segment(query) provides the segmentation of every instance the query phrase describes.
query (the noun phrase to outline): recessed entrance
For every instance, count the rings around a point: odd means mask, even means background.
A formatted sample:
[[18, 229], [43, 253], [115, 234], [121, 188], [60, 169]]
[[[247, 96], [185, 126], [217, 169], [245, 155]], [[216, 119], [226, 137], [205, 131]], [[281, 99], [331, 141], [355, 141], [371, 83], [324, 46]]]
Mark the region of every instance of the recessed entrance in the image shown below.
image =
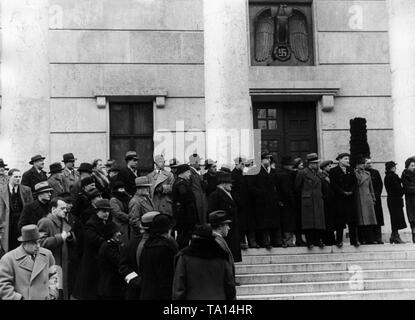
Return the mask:
[[301, 157], [304, 159], [307, 153], [317, 152], [316, 117], [316, 113], [315, 102], [304, 101], [306, 102], [253, 102], [253, 111], [254, 129], [261, 129], [261, 150], [266, 150], [273, 154], [274, 159], [280, 162], [282, 156], [287, 155], [294, 157]]

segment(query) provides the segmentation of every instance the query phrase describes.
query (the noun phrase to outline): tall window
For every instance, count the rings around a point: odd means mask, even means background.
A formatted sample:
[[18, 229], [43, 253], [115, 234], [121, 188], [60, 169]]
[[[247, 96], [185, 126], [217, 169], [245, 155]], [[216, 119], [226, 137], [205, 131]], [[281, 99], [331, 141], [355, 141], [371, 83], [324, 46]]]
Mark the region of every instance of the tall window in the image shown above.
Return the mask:
[[110, 103], [110, 157], [116, 160], [118, 164], [124, 164], [125, 153], [130, 150], [135, 150], [139, 156], [139, 171], [151, 172], [153, 168], [153, 152], [154, 148], [153, 135], [153, 102], [145, 102], [141, 103]]

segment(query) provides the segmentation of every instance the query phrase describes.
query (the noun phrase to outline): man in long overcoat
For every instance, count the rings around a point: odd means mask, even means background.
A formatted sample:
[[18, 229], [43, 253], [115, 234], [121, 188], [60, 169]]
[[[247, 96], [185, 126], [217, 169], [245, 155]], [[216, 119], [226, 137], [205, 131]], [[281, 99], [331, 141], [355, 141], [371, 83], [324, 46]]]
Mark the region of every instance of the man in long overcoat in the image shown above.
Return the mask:
[[348, 224], [351, 245], [360, 246], [357, 237], [357, 219], [355, 193], [357, 186], [357, 182], [355, 174], [350, 168], [350, 154], [346, 153], [340, 153], [336, 159], [339, 163], [339, 165], [331, 169], [329, 175], [332, 188], [334, 192], [335, 210], [334, 221], [336, 228], [336, 244], [339, 248], [343, 246], [343, 235], [344, 229]]
[[197, 208], [199, 222], [204, 224], [207, 220], [207, 208], [206, 187], [206, 183], [200, 173], [200, 163], [201, 159], [198, 154], [194, 154], [189, 157], [190, 172], [191, 172], [189, 183], [190, 181], [191, 188], [196, 200], [196, 204]]
[[375, 203], [374, 205], [376, 216], [377, 225], [374, 228], [374, 238], [375, 236], [374, 242], [378, 244], [383, 244], [381, 227], [384, 225], [384, 221], [382, 205], [382, 198], [381, 198], [383, 187], [383, 182], [380, 174], [378, 170], [374, 169], [372, 162], [370, 158], [366, 158], [365, 166], [365, 170], [369, 172], [371, 176], [375, 197]]
[[356, 193], [358, 226], [358, 233], [361, 243], [370, 244], [374, 244], [374, 228], [377, 224], [375, 211], [374, 206], [375, 201], [376, 201], [370, 173], [364, 169], [365, 165], [365, 158], [357, 159], [355, 173], [357, 180], [357, 189]]
[[55, 162], [57, 163], [52, 163], [50, 166], [50, 177], [48, 178], [48, 182], [51, 188], [53, 189], [51, 198], [57, 197], [59, 195], [70, 191], [68, 187], [66, 185], [63, 176], [62, 171], [63, 173], [63, 168], [59, 162]]
[[231, 194], [232, 186], [232, 178], [231, 174], [227, 173], [218, 173], [218, 179], [219, 185], [217, 186], [215, 191], [210, 194], [208, 198], [208, 212], [210, 213], [214, 211], [221, 210], [225, 211], [228, 218], [233, 222], [230, 226], [230, 230], [224, 238], [228, 246], [232, 253], [234, 261], [238, 262], [242, 261], [240, 241], [240, 236], [238, 219], [237, 206]]
[[22, 236], [18, 238], [22, 244], [15, 249], [10, 251], [3, 256], [0, 261], [0, 300], [48, 300], [57, 298], [57, 291], [51, 290], [49, 285], [50, 273], [55, 265], [55, 261], [51, 251], [40, 247], [40, 238], [44, 235], [38, 232], [37, 225], [27, 225], [21, 229]]
[[259, 173], [255, 175], [253, 175], [249, 186], [253, 196], [253, 200], [255, 204], [255, 213], [257, 221], [257, 231], [259, 232], [261, 240], [261, 245], [269, 249], [273, 247], [282, 247], [282, 231], [280, 227], [281, 223], [280, 211], [278, 204], [278, 194], [276, 188], [275, 170], [270, 167], [270, 160], [272, 156], [267, 152], [263, 152], [261, 155], [261, 167]]
[[18, 227], [18, 223], [23, 207], [34, 201], [33, 200], [32, 193], [29, 187], [21, 185], [21, 172], [17, 169], [11, 169], [9, 172], [9, 182], [5, 189], [0, 194], [0, 223], [3, 227], [2, 229], [1, 246], [6, 252], [17, 248], [20, 244], [17, 240], [20, 234], [20, 230]]
[[323, 233], [325, 229], [325, 225], [324, 206], [322, 190], [322, 183], [318, 174], [319, 164], [319, 160], [316, 153], [311, 153], [306, 156], [307, 166], [304, 170], [300, 171], [296, 177], [295, 185], [297, 190], [301, 191], [301, 214], [302, 228], [306, 235], [307, 247], [312, 248], [315, 244], [320, 247], [324, 247], [324, 244], [322, 240]]
[[125, 167], [121, 167], [117, 179], [122, 181], [125, 186], [125, 190], [132, 196], [134, 195], [136, 190], [135, 179], [139, 177], [139, 173], [137, 169], [138, 165], [139, 158], [136, 151], [127, 151], [125, 157], [126, 165]]
[[75, 243], [75, 237], [68, 222], [66, 221], [67, 213], [67, 204], [58, 198], [54, 198], [51, 202], [51, 213], [46, 217], [41, 219], [38, 223], [39, 231], [44, 233], [45, 235], [41, 242], [41, 246], [50, 250], [55, 258], [56, 265], [60, 266], [62, 270], [62, 273], [61, 277], [62, 281], [61, 287], [63, 291], [63, 299], [68, 301], [69, 295], [68, 287], [69, 265], [69, 251]]
[[294, 162], [291, 156], [284, 156], [281, 160], [282, 168], [276, 172], [276, 181], [279, 192], [280, 197], [280, 201], [282, 205], [281, 210], [281, 226], [283, 234], [283, 247], [291, 247], [295, 246], [294, 241], [294, 234], [296, 231], [296, 209], [297, 205], [295, 195], [295, 186], [294, 186], [296, 174], [293, 170]]
[[32, 165], [32, 168], [25, 172], [22, 177], [22, 184], [27, 186], [30, 187], [32, 192], [34, 192], [35, 185], [40, 182], [45, 181], [47, 180], [47, 176], [45, 171], [43, 171], [44, 165], [44, 160], [46, 158], [41, 156], [41, 155], [37, 155], [32, 157], [30, 162], [28, 163]]
[[75, 170], [75, 161], [78, 160], [74, 157], [73, 153], [67, 153], [63, 155], [63, 157], [64, 169], [62, 173], [63, 175], [63, 179], [66, 190], [72, 191], [72, 186], [76, 184], [80, 179], [80, 175], [78, 171]]
[[149, 182], [148, 178], [144, 176], [145, 177], [139, 177], [135, 179], [136, 187], [136, 191], [134, 195], [131, 199], [129, 203], [129, 221], [132, 233], [132, 237], [139, 235], [140, 229], [140, 222], [141, 218], [145, 213], [149, 212], [154, 211], [154, 204], [150, 196], [150, 189], [151, 185]]
[[174, 177], [172, 173], [165, 170], [165, 160], [163, 155], [157, 155], [154, 159], [155, 166], [155, 170], [147, 175], [148, 178], [151, 185], [150, 191], [150, 195], [156, 210], [163, 214], [172, 215], [172, 200], [171, 198], [172, 188], [174, 181]]
[[177, 238], [176, 239], [180, 250], [189, 244], [189, 243], [193, 229], [196, 223], [200, 223], [196, 205], [196, 200], [189, 181], [191, 173], [189, 165], [183, 164], [176, 167], [177, 178], [173, 186], [173, 191], [172, 195], [173, 199], [173, 216], [176, 221]]

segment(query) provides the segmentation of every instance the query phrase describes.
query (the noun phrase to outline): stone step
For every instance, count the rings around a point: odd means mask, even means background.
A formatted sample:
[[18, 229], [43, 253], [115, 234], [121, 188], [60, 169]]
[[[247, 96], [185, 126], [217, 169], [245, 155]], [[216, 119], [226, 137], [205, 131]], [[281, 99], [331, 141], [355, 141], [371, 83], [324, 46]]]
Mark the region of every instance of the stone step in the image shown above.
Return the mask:
[[415, 289], [392, 289], [388, 290], [378, 290], [356, 291], [348, 291], [313, 293], [287, 294], [257, 295], [240, 295], [236, 298], [239, 300], [415, 300]]
[[415, 279], [379, 279], [371, 280], [341, 281], [306, 282], [296, 283], [277, 283], [263, 284], [241, 285], [237, 287], [237, 295], [261, 295], [299, 293], [331, 292], [344, 291], [382, 290], [393, 289], [415, 289]]
[[267, 249], [263, 248], [255, 249], [249, 249], [242, 251], [243, 256], [270, 255], [281, 255], [304, 254], [310, 254], [333, 253], [344, 253], [367, 252], [380, 252], [403, 251], [415, 251], [415, 244], [412, 243], [400, 244], [368, 245], [362, 245], [357, 248], [345, 243], [343, 247], [339, 248], [336, 246], [326, 246], [325, 248], [321, 249], [317, 247], [310, 249], [306, 247], [300, 247], [278, 248]]
[[237, 275], [236, 279], [241, 285], [248, 284], [285, 283], [308, 282], [337, 281], [345, 281], [358, 277], [361, 279], [390, 279], [415, 278], [415, 269], [402, 269], [368, 270], [363, 270], [358, 267], [352, 269], [349, 271], [332, 271], [318, 272], [296, 273], [280, 273], [258, 274], [253, 274]]
[[292, 263], [328, 262], [347, 261], [353, 261], [357, 260], [361, 261], [368, 260], [396, 260], [415, 259], [415, 251], [391, 251], [389, 252], [383, 251], [381, 252], [365, 252], [343, 253], [332, 253], [310, 254], [297, 254], [275, 255], [271, 254], [267, 255], [256, 255], [244, 256], [239, 264], [261, 264]]
[[389, 260], [367, 261], [320, 262], [310, 263], [265, 264], [248, 265], [244, 264], [238, 264], [235, 266], [237, 275], [248, 274], [280, 273], [310, 272], [337, 271], [349, 271], [357, 266], [364, 270], [374, 270], [379, 269], [383, 270], [388, 269], [411, 269], [415, 267], [415, 259], [413, 260]]

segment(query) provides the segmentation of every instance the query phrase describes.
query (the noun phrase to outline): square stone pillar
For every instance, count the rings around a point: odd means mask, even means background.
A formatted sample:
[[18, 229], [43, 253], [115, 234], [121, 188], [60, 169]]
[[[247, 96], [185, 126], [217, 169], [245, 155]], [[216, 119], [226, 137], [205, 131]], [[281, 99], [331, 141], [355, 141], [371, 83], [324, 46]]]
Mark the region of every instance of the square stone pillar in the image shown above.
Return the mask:
[[2, 54], [1, 66], [2, 100], [0, 123], [0, 155], [11, 168], [16, 167], [24, 170], [28, 168], [30, 157], [36, 154], [41, 154], [47, 157], [46, 161], [50, 161], [48, 157], [50, 153], [50, 92], [48, 46], [48, 0], [1, 0]]

